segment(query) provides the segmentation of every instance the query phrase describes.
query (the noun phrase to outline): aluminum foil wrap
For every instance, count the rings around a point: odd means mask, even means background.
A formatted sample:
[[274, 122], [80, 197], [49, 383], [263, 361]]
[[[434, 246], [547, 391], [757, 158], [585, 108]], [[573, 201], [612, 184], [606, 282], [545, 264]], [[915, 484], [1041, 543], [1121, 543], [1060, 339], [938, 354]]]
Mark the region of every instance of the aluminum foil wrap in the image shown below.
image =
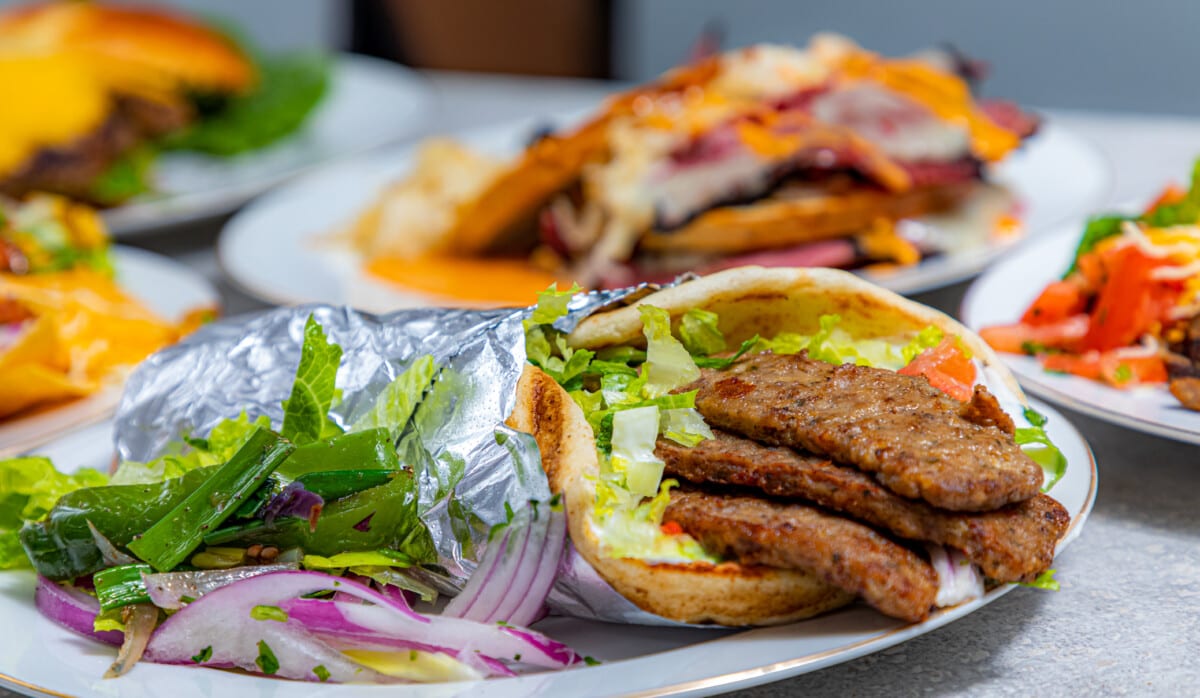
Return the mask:
[[[458, 590], [475, 567], [489, 527], [506, 520], [505, 504], [550, 497], [535, 442], [503, 425], [514, 404], [516, 385], [525, 361], [523, 325], [530, 309], [477, 311], [446, 309], [417, 309], [376, 316], [341, 307], [314, 305], [278, 309], [254, 316], [224, 320], [205, 327], [181, 343], [151, 356], [132, 374], [117, 413], [115, 439], [120, 458], [143, 461], [156, 457], [182, 433], [207, 434], [218, 422], [246, 411], [252, 418], [265, 413], [277, 427], [284, 417], [281, 402], [288, 397], [300, 355], [305, 323], [311, 313], [344, 351], [336, 383], [344, 399], [330, 415], [343, 428], [371, 408], [378, 393], [417, 358], [432, 354], [439, 372], [397, 444], [401, 460], [413, 467], [419, 486], [420, 513], [434, 540], [447, 575], [431, 580], [448, 592]], [[575, 551], [569, 551], [549, 603], [557, 613], [601, 620], [666, 625], [679, 625], [642, 611], [611, 589]], [[630, 301], [631, 290], [578, 295], [556, 327], [568, 332], [584, 317], [609, 304]], [[473, 517], [464, 522], [463, 509]]]

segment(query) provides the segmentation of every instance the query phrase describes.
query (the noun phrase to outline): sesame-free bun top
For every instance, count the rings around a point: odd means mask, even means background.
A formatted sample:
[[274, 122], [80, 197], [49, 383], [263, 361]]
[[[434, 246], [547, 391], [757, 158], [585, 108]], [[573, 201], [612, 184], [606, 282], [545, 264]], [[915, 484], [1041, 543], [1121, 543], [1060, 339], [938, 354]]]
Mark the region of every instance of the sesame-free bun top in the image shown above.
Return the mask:
[[256, 71], [249, 59], [229, 40], [204, 24], [160, 8], [83, 2], [46, 2], [19, 6], [0, 12], [0, 51], [40, 53], [69, 53], [85, 57], [101, 79], [113, 90], [141, 96], [165, 96], [185, 90], [218, 93], [242, 93], [251, 88], [256, 80]]

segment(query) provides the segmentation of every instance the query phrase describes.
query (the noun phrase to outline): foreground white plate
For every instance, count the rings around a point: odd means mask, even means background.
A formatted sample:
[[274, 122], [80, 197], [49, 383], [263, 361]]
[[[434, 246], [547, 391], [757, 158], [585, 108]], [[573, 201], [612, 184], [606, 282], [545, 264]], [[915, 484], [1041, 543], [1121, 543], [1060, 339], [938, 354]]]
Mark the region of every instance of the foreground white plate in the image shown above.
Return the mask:
[[[1200, 414], [1182, 407], [1165, 387], [1145, 387], [1123, 390], [1081, 377], [1047, 372], [1041, 368], [1036, 358], [1022, 355], [1000, 354], [1017, 375], [1022, 385], [1035, 394], [1072, 409], [1136, 430], [1187, 442], [1200, 443]], [[1077, 221], [1016, 252], [993, 267], [972, 285], [964, 300], [961, 313], [964, 324], [975, 330], [991, 325], [1008, 324], [1018, 321], [1023, 312], [1049, 282], [1058, 279], [1070, 263], [1084, 227], [1084, 221]]]
[[[121, 286], [145, 305], [164, 318], [180, 321], [188, 311], [203, 307], [219, 308], [220, 300], [216, 289], [198, 273], [168, 258], [142, 250], [117, 246], [114, 250], [114, 261]], [[26, 416], [0, 422], [0, 457], [20, 453], [48, 441], [64, 431], [105, 418], [115, 409], [121, 393], [118, 385], [87, 397]]]
[[[738, 632], [697, 629], [652, 628], [551, 618], [535, 626], [587, 655], [603, 660], [601, 665], [478, 683], [382, 686], [337, 686], [278, 681], [216, 670], [143, 664], [118, 681], [99, 678], [115, 656], [112, 649], [78, 636], [42, 618], [32, 604], [34, 576], [27, 572], [0, 573], [0, 615], [7, 626], [21, 631], [0, 633], [0, 683], [27, 691], [78, 696], [148, 698], [163, 695], [168, 686], [173, 698], [203, 696], [318, 697], [489, 696], [493, 697], [635, 695], [697, 695], [742, 688], [805, 673], [872, 653], [928, 632], [968, 614], [1013, 589], [1009, 586], [996, 589], [980, 600], [938, 613], [922, 624], [906, 625], [858, 605], [809, 621], [779, 627]], [[1097, 468], [1085, 440], [1060, 414], [1039, 404], [1038, 409], [1049, 416], [1048, 432], [1069, 460], [1068, 472], [1051, 493], [1069, 510], [1073, 522], [1059, 549], [1078, 536], [1095, 499]], [[107, 466], [112, 456], [109, 424], [101, 424], [71, 435], [43, 450], [62, 468]]]
[[396, 64], [363, 56], [347, 54], [336, 57], [331, 74], [330, 90], [301, 130], [273, 146], [232, 158], [216, 158], [184, 153], [168, 153], [157, 161], [155, 178], [159, 193], [104, 212], [105, 220], [115, 237], [126, 237], [230, 212], [254, 196], [288, 178], [317, 165], [370, 150], [408, 136], [423, 125], [432, 101], [430, 89], [417, 74]]
[[[376, 313], [423, 303], [421, 298], [396, 292], [391, 287], [364, 274], [357, 254], [321, 240], [354, 218], [389, 183], [405, 175], [411, 167], [415, 145], [316, 171], [252, 203], [227, 224], [219, 241], [218, 253], [223, 268], [240, 287], [265, 301], [282, 304], [321, 302], [353, 305]], [[1050, 124], [1022, 150], [994, 169], [991, 179], [1009, 188], [1022, 203], [1027, 234], [1033, 236], [1096, 205], [1111, 184], [1107, 162], [1091, 145], [1067, 131]], [[914, 268], [888, 274], [871, 274], [871, 280], [898, 292], [912, 293], [953, 283], [978, 272], [1003, 249], [1017, 240], [999, 244], [977, 230], [973, 240], [960, 250], [927, 260]], [[458, 139], [483, 152], [508, 156], [518, 151], [537, 127], [547, 125], [547, 119], [527, 119], [463, 133]]]

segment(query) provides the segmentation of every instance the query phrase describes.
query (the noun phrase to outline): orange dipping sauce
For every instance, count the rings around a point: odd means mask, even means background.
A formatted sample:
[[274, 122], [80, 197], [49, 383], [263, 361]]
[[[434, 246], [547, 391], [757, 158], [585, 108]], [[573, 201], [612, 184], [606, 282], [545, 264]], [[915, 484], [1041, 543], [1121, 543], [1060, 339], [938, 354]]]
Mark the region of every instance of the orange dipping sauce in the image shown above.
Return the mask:
[[409, 292], [438, 297], [468, 307], [520, 307], [537, 303], [537, 294], [561, 279], [548, 272], [534, 268], [523, 260], [470, 258], [464, 257], [423, 257], [411, 258], [381, 257], [367, 262], [366, 269], [371, 275], [394, 284]]

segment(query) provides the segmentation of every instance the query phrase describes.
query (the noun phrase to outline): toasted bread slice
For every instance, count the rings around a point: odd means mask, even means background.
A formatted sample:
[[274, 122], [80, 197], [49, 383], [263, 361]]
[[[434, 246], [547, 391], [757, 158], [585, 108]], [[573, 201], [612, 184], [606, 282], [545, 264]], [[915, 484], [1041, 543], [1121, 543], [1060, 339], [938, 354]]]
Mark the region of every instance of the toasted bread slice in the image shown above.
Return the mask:
[[879, 218], [894, 220], [947, 210], [959, 202], [971, 190], [971, 183], [920, 188], [902, 192], [890, 192], [865, 188], [846, 192], [830, 193], [819, 188], [796, 190], [744, 205], [719, 207], [703, 213], [682, 227], [669, 231], [652, 231], [641, 240], [641, 249], [650, 252], [682, 252], [716, 254], [730, 254], [795, 246], [800, 244], [852, 235], [866, 230]]

